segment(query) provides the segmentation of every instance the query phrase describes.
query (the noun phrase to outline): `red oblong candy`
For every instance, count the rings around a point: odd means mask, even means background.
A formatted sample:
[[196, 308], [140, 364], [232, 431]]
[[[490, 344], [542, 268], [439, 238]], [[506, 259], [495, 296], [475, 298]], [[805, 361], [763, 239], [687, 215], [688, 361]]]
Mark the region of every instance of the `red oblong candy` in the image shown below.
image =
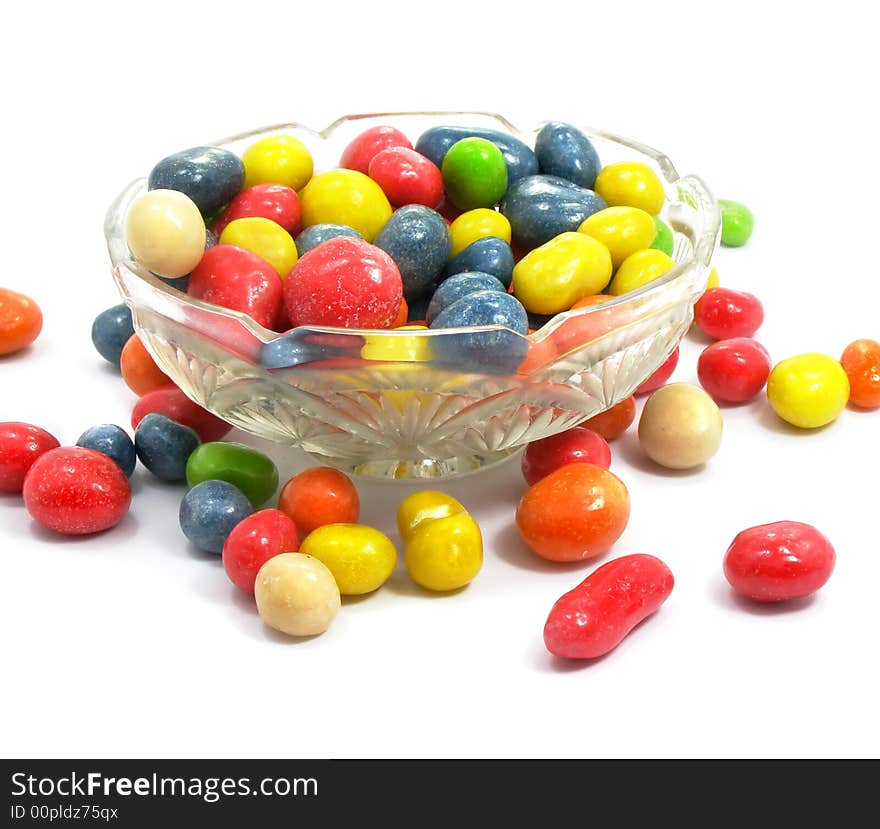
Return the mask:
[[695, 320], [700, 330], [709, 337], [718, 340], [736, 337], [751, 337], [760, 328], [764, 318], [763, 305], [753, 294], [720, 287], [707, 290], [695, 305]]
[[651, 555], [637, 554], [615, 559], [598, 568], [580, 584], [557, 601], [551, 610], [544, 628], [544, 641], [548, 650], [555, 655], [568, 658], [587, 659], [599, 657], [615, 648], [635, 626], [657, 610], [671, 593], [675, 580], [668, 567], [659, 559]]
[[605, 439], [596, 432], [581, 426], [577, 426], [563, 432], [529, 443], [521, 459], [521, 469], [526, 482], [531, 486], [559, 468], [571, 463], [586, 462], [608, 469], [611, 462], [611, 451]]
[[34, 520], [51, 530], [68, 535], [81, 535], [99, 532], [115, 526], [127, 513], [132, 498], [129, 481], [117, 463], [106, 455], [89, 449], [77, 447], [61, 447], [46, 452], [33, 464], [24, 481], [23, 494], [26, 507]]
[[283, 304], [281, 280], [272, 266], [256, 254], [234, 245], [219, 244], [206, 250], [200, 262], [192, 272], [188, 287], [188, 295], [233, 310], [244, 312], [265, 328], [274, 329], [279, 323]]
[[340, 166], [347, 169], [356, 170], [364, 174], [368, 174], [369, 164], [378, 153], [389, 147], [404, 147], [412, 150], [412, 145], [404, 133], [394, 127], [381, 125], [371, 128], [359, 134], [348, 144], [341, 155]]
[[649, 394], [664, 385], [669, 379], [673, 373], [679, 361], [679, 349], [677, 346], [664, 363], [636, 389], [635, 394], [640, 395]]
[[293, 266], [283, 286], [286, 309], [292, 326], [316, 325], [352, 328], [387, 328], [393, 325], [403, 298], [402, 281], [398, 267], [387, 253], [364, 240], [350, 237], [337, 237], [325, 241], [309, 251]]
[[269, 558], [284, 553], [297, 552], [299, 548], [299, 540], [296, 526], [292, 519], [280, 510], [269, 508], [252, 514], [236, 525], [226, 540], [222, 552], [223, 565], [228, 577], [235, 585], [246, 593], [253, 594], [256, 576], [262, 566]]
[[60, 445], [55, 437], [43, 429], [28, 423], [18, 422], [0, 422], [0, 492], [20, 493], [27, 473], [39, 457]]
[[233, 198], [214, 223], [212, 230], [218, 239], [224, 228], [232, 221], [242, 218], [258, 217], [267, 218], [275, 222], [293, 235], [299, 232], [300, 226], [301, 210], [298, 196], [295, 190], [285, 185], [267, 183], [256, 185], [241, 191]]
[[394, 146], [385, 149], [375, 155], [370, 162], [368, 170], [369, 175], [381, 188], [391, 203], [396, 207], [412, 204], [419, 204], [435, 209], [443, 199], [444, 192], [442, 174], [441, 170], [427, 158], [416, 151], [403, 146]]
[[141, 396], [135, 404], [131, 416], [131, 425], [135, 430], [143, 418], [150, 413], [159, 413], [181, 424], [193, 429], [204, 443], [213, 442], [221, 439], [231, 430], [232, 426], [188, 398], [180, 388], [173, 384], [168, 384], [155, 389]]
[[771, 369], [771, 359], [765, 347], [753, 338], [737, 337], [718, 341], [707, 347], [700, 355], [697, 368], [698, 376], [701, 385], [716, 400], [736, 403], [751, 400], [762, 390], [768, 379]]
[[777, 602], [803, 597], [814, 593], [826, 583], [832, 574], [836, 559], [835, 551], [829, 540], [813, 526], [795, 521], [781, 521], [746, 529], [738, 534], [726, 552], [724, 560], [724, 573], [727, 580], [738, 593], [757, 602]]

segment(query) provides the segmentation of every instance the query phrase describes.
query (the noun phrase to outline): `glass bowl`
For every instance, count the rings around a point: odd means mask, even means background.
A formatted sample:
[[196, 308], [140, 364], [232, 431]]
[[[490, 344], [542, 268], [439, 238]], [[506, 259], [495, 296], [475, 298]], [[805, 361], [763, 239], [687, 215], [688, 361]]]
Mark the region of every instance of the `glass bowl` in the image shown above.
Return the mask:
[[[282, 335], [263, 328], [246, 315], [194, 299], [166, 284], [134, 261], [125, 243], [125, 218], [131, 202], [146, 190], [146, 178], [135, 179], [113, 202], [104, 226], [114, 277], [141, 339], [162, 370], [194, 401], [244, 431], [310, 452], [319, 461], [358, 475], [388, 478], [436, 478], [469, 472], [502, 460], [524, 444], [570, 428], [621, 401], [665, 361], [691, 324], [694, 302], [704, 289], [721, 227], [717, 202], [697, 176], [680, 176], [667, 156], [637, 142], [592, 129], [582, 128], [595, 144], [603, 164], [621, 160], [645, 161], [658, 173], [667, 193], [662, 217], [674, 231], [674, 269], [641, 289], [597, 305], [556, 315], [527, 337], [501, 326], [421, 331], [376, 331], [304, 326]], [[514, 134], [532, 146], [538, 128], [522, 131], [501, 116], [485, 113], [437, 113], [360, 114], [341, 118], [319, 132], [294, 122], [252, 131], [213, 143], [239, 153], [257, 138], [280, 132], [296, 135], [313, 153], [316, 171], [336, 167], [342, 150], [356, 134], [376, 124], [392, 124], [414, 139], [427, 128], [443, 124], [491, 128]]]

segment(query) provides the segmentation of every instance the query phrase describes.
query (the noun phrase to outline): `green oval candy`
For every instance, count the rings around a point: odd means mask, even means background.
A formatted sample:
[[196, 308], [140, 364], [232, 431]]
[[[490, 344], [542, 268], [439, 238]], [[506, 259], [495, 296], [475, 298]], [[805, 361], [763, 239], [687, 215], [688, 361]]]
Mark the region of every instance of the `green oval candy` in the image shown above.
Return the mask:
[[655, 238], [650, 247], [661, 251], [672, 257], [674, 246], [674, 239], [672, 231], [666, 223], [657, 216], [653, 216], [656, 232]]
[[202, 444], [190, 455], [186, 465], [186, 482], [192, 487], [206, 480], [221, 480], [234, 485], [242, 491], [255, 508], [265, 503], [274, 493], [278, 485], [279, 478], [276, 466], [267, 456], [250, 447], [238, 443], [217, 441]]
[[490, 208], [497, 204], [505, 194], [508, 182], [507, 166], [503, 155], [498, 147], [490, 141], [477, 137], [468, 137], [460, 140], [451, 146], [442, 163], [442, 173], [444, 188], [452, 201], [459, 209], [466, 211], [477, 208]]
[[736, 247], [744, 245], [752, 234], [754, 223], [754, 218], [752, 213], [745, 205], [731, 200], [719, 199], [722, 225], [721, 238], [722, 245], [730, 247]]

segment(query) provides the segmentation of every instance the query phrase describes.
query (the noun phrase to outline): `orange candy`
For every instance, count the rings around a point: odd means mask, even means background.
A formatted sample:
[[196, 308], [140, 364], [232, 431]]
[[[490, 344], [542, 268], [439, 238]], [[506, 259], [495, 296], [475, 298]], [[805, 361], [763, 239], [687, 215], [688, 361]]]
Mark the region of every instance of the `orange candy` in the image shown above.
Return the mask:
[[869, 339], [861, 339], [852, 342], [844, 351], [840, 361], [850, 382], [850, 403], [862, 408], [880, 408], [880, 342]]
[[34, 301], [24, 295], [8, 289], [0, 288], [0, 355], [12, 354], [25, 348], [35, 340], [41, 331], [43, 319], [40, 309]]
[[623, 434], [635, 420], [635, 396], [630, 396], [611, 408], [578, 425], [596, 432], [607, 440], [612, 440]]
[[123, 379], [128, 387], [138, 395], [141, 396], [154, 389], [172, 382], [170, 378], [161, 371], [136, 334], [129, 338], [121, 353], [120, 366]]
[[359, 512], [359, 498], [353, 483], [344, 473], [329, 467], [315, 467], [303, 471], [289, 479], [280, 494], [278, 508], [293, 520], [303, 539], [316, 528], [330, 524], [343, 523], [357, 523]]
[[407, 325], [408, 312], [408, 305], [405, 298], [401, 298], [401, 304], [396, 318], [390, 328], [396, 328]]
[[531, 487], [521, 499], [516, 514], [517, 527], [524, 542], [538, 555], [550, 561], [571, 562], [592, 558], [607, 552], [622, 534], [628, 522], [630, 511], [630, 499], [625, 485], [612, 473], [591, 463], [573, 463], [559, 468]]

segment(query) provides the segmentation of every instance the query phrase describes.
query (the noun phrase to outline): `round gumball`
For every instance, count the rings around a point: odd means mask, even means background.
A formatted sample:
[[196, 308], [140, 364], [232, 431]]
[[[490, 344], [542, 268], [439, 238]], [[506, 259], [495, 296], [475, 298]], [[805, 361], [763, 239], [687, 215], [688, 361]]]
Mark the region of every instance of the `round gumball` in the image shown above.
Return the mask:
[[524, 478], [529, 485], [533, 485], [557, 469], [571, 463], [590, 463], [605, 469], [609, 468], [611, 461], [611, 453], [608, 444], [600, 434], [579, 426], [528, 444], [522, 458], [521, 467]]
[[245, 171], [244, 187], [248, 189], [258, 184], [279, 184], [298, 191], [308, 183], [313, 174], [313, 160], [307, 147], [293, 135], [277, 134], [259, 139], [243, 151], [242, 160]]
[[839, 362], [831, 357], [820, 353], [805, 353], [779, 362], [772, 370], [768, 378], [766, 392], [768, 400], [778, 416], [787, 422], [799, 428], [818, 428], [834, 421], [847, 405], [850, 393], [849, 379], [845, 370]]
[[327, 223], [351, 227], [368, 241], [373, 241], [391, 216], [393, 210], [380, 186], [366, 175], [352, 169], [334, 169], [316, 175], [300, 193], [302, 223], [304, 227]]
[[207, 552], [220, 554], [229, 535], [236, 526], [253, 512], [253, 508], [247, 497], [235, 486], [225, 481], [209, 480], [198, 484], [188, 491], [182, 500], [179, 511], [179, 522], [182, 532], [196, 547]]
[[59, 447], [44, 453], [32, 465], [25, 479], [22, 492], [25, 504], [32, 518], [49, 529], [65, 535], [86, 535], [109, 529], [119, 523], [128, 511], [131, 499], [131, 490], [128, 480], [118, 464], [105, 454], [81, 447]]
[[771, 360], [766, 348], [754, 339], [741, 337], [721, 340], [707, 347], [700, 355], [697, 368], [698, 376], [701, 385], [714, 399], [726, 402], [739, 403], [753, 399], [765, 386], [771, 370]]
[[283, 286], [286, 309], [292, 327], [304, 325], [320, 325], [351, 328], [388, 328], [393, 324], [398, 314], [403, 293], [403, 285], [399, 269], [391, 257], [381, 249], [362, 240], [340, 236], [327, 241], [305, 254], [292, 269]]
[[508, 184], [508, 174], [507, 165], [500, 149], [489, 140], [477, 137], [464, 138], [452, 145], [444, 157], [441, 167], [444, 185], [447, 194], [454, 204], [463, 210], [492, 207], [500, 201], [504, 195]]
[[353, 483], [344, 473], [329, 467], [315, 467], [299, 473], [288, 480], [279, 497], [278, 508], [293, 520], [301, 535], [305, 537], [318, 527], [330, 524], [353, 524], [357, 522], [359, 511], [359, 498]]
[[112, 424], [100, 424], [86, 430], [78, 439], [76, 445], [82, 447], [94, 450], [106, 455], [116, 462], [128, 479], [133, 474], [137, 459], [134, 443], [127, 433], [119, 426]]
[[297, 552], [299, 547], [298, 531], [295, 524], [287, 515], [276, 509], [265, 509], [254, 513], [243, 520], [231, 531], [224, 544], [222, 551], [222, 560], [225, 572], [233, 584], [246, 593], [253, 595], [256, 576], [263, 564], [271, 558], [280, 554]]
[[700, 330], [709, 337], [717, 340], [741, 337], [751, 337], [760, 327], [764, 318], [763, 307], [759, 300], [752, 294], [719, 287], [707, 290], [695, 305], [695, 321]]

